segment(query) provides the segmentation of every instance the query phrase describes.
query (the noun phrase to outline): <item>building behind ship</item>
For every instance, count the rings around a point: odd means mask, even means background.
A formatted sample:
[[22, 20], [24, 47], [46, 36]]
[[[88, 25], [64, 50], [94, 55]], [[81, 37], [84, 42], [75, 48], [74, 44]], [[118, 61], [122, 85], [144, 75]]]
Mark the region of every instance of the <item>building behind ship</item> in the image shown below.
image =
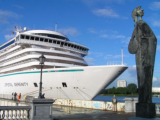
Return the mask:
[[118, 80], [117, 83], [117, 88], [120, 87], [127, 87], [127, 81], [125, 80]]

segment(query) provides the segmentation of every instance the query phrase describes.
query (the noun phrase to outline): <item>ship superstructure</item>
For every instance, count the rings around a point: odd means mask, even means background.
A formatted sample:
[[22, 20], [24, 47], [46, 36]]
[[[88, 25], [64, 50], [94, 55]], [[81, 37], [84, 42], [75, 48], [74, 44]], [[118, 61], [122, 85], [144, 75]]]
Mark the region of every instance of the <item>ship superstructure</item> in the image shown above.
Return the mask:
[[87, 64], [84, 60], [83, 57], [87, 55], [89, 49], [86, 47], [82, 45], [76, 43], [70, 42], [68, 38], [64, 35], [60, 33], [54, 31], [44, 30], [31, 30], [29, 31], [19, 31], [15, 37], [4, 44], [0, 46], [0, 72], [3, 73], [13, 72], [26, 70], [29, 69], [38, 69], [39, 67], [39, 56], [43, 53], [47, 59], [46, 60], [45, 64], [45, 68], [60, 68], [76, 66], [87, 66]]
[[21, 91], [22, 95], [29, 95], [38, 96], [38, 88], [40, 75], [40, 71], [39, 58], [42, 53], [46, 57], [45, 64], [43, 68], [43, 90], [46, 94], [46, 97], [57, 98], [82, 99], [90, 100], [94, 98], [99, 92], [107, 86], [127, 68], [127, 65], [102, 66], [88, 66], [83, 57], [87, 55], [89, 50], [86, 46], [72, 42], [64, 35], [60, 33], [55, 31], [45, 30], [26, 30], [26, 28], [22, 31], [21, 27], [17, 27], [17, 29], [15, 37], [0, 46], [0, 93], [5, 94], [11, 94], [12, 92], [16, 92]]

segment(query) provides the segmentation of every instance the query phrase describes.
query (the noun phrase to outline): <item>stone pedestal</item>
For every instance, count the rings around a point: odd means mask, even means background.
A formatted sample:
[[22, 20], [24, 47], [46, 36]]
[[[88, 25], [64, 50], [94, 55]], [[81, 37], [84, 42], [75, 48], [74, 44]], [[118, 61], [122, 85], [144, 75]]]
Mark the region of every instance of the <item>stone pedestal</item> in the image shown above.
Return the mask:
[[53, 99], [43, 99], [45, 98], [41, 99], [37, 98], [34, 98], [26, 100], [27, 103], [29, 103], [27, 104], [31, 106], [30, 118], [34, 120], [43, 120], [41, 119], [46, 120], [51, 120], [52, 116], [52, 105], [54, 101]]
[[155, 118], [156, 116], [156, 114], [155, 103], [136, 103], [136, 117], [147, 118]]
[[125, 110], [126, 114], [128, 112], [135, 112], [136, 110], [136, 103], [138, 102], [138, 98], [127, 98], [123, 99], [125, 100]]

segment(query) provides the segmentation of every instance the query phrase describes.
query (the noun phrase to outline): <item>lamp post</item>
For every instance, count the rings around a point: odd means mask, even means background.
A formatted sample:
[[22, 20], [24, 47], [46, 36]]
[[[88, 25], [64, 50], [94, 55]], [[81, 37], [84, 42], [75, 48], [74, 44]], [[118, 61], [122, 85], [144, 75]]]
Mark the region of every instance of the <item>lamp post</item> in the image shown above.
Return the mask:
[[39, 90], [39, 94], [38, 98], [41, 98], [42, 94], [42, 70], [45, 60], [45, 58], [43, 54], [39, 57], [39, 61], [41, 65], [41, 72], [40, 77], [40, 81], [39, 85], [40, 83]]

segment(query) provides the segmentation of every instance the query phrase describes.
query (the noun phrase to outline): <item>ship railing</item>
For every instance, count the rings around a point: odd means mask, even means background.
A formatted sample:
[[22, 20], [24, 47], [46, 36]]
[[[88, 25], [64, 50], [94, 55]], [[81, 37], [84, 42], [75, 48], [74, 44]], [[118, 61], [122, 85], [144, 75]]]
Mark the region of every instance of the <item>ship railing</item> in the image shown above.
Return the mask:
[[2, 67], [0, 70], [4, 69], [15, 66], [24, 64], [30, 62], [37, 61], [39, 60], [35, 60], [31, 59], [33, 60], [27, 60], [17, 63], [7, 66]]
[[[6, 69], [12, 67], [19, 65], [20, 65], [30, 62], [39, 61], [35, 59], [28, 59], [30, 60], [25, 60], [20, 62], [9, 65], [1, 67], [0, 70]], [[81, 61], [78, 62], [85, 63], [87, 62]], [[56, 63], [60, 63], [58, 62], [53, 62]], [[72, 65], [74, 64], [69, 64]], [[74, 65], [75, 67], [75, 64]]]
[[11, 59], [3, 60], [5, 61], [1, 63], [3, 64], [7, 62], [12, 61], [16, 59], [20, 58], [24, 56], [29, 55], [29, 53], [23, 53], [23, 54], [13, 57]]
[[17, 49], [13, 51], [8, 53], [1, 56], [0, 59], [3, 59], [12, 54], [21, 50], [22, 50], [22, 48], [18, 48], [20, 49]]
[[21, 44], [22, 43], [34, 44], [32, 43], [39, 45], [46, 45], [52, 47], [64, 48], [76, 51], [80, 52], [84, 54], [88, 54], [86, 53], [88, 52], [80, 50], [69, 47], [63, 46], [65, 45], [57, 44], [53, 44], [42, 42], [42, 43], [38, 41], [39, 42], [35, 41], [23, 40], [20, 40]]
[[126, 65], [128, 64], [120, 61], [113, 61], [111, 62], [107, 62], [107, 65]]

